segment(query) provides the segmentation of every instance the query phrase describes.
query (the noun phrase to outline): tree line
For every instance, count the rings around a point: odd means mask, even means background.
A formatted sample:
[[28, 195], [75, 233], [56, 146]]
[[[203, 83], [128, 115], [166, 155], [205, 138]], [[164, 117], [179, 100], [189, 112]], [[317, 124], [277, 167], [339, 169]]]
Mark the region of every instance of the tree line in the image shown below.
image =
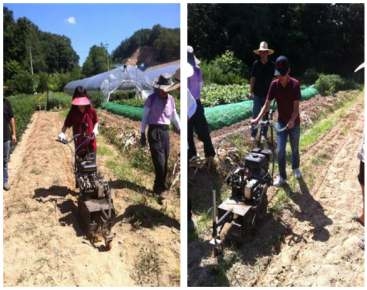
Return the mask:
[[169, 29], [156, 25], [151, 29], [139, 30], [130, 37], [122, 41], [110, 56], [107, 49], [103, 43], [92, 46], [84, 63], [79, 67], [79, 57], [72, 47], [70, 39], [65, 36], [42, 31], [25, 16], [15, 20], [12, 11], [6, 7], [3, 7], [3, 24], [4, 64], [3, 69], [5, 94], [44, 92], [48, 89], [60, 92], [68, 81], [90, 76], [106, 71], [114, 66], [113, 63], [121, 64], [122, 60], [128, 57], [140, 46], [151, 46], [159, 63], [179, 58], [179, 40], [180, 34], [178, 29]]
[[280, 54], [288, 56], [290, 60], [293, 74], [300, 76], [306, 71], [314, 70], [320, 73], [329, 73], [338, 74], [344, 77], [351, 77], [355, 68], [364, 61], [364, 4], [358, 4], [225, 4], [188, 4], [188, 42], [193, 46], [198, 57], [206, 61], [210, 61], [221, 55], [228, 50], [233, 52], [235, 57], [241, 60], [246, 65], [250, 67], [255, 58], [253, 50], [258, 48], [260, 42], [264, 40], [269, 43], [269, 47], [275, 50], [274, 58]]
[[112, 52], [112, 57], [115, 62], [122, 62], [136, 51], [137, 48], [147, 46], [151, 48], [155, 59], [158, 63], [168, 62], [174, 60], [180, 59], [180, 29], [178, 28], [170, 29], [172, 28], [165, 28], [159, 25], [155, 25], [150, 29], [142, 29], [137, 31], [130, 37], [122, 41], [118, 47]]

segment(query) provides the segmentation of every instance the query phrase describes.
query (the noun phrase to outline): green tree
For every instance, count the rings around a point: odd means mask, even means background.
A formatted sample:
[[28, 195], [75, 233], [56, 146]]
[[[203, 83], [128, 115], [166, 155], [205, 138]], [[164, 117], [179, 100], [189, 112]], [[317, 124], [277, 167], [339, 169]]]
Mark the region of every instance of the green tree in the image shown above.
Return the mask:
[[257, 48], [260, 42], [264, 40], [268, 42], [270, 47], [276, 51], [272, 59], [282, 54], [288, 56], [291, 62], [292, 75], [301, 75], [308, 69], [313, 69], [319, 73], [336, 73], [345, 77], [352, 76], [354, 68], [364, 60], [364, 4], [324, 4], [188, 4], [188, 41], [193, 46], [198, 57], [210, 61], [222, 54], [227, 50], [233, 51], [235, 56], [250, 66], [256, 57], [253, 53], [253, 49]]
[[85, 76], [89, 76], [97, 74], [102, 72], [107, 71], [107, 62], [108, 62], [107, 58], [109, 57], [108, 52], [105, 47], [95, 45], [90, 48], [89, 54], [84, 63], [82, 67], [82, 72]]
[[123, 62], [127, 58], [131, 56], [138, 48], [147, 47], [151, 48], [151, 51], [156, 62], [166, 62], [179, 59], [180, 51], [180, 29], [175, 29], [165, 28], [159, 25], [155, 25], [150, 29], [142, 29], [137, 31], [130, 37], [122, 41], [118, 47], [112, 52], [112, 57], [113, 61], [118, 62]]

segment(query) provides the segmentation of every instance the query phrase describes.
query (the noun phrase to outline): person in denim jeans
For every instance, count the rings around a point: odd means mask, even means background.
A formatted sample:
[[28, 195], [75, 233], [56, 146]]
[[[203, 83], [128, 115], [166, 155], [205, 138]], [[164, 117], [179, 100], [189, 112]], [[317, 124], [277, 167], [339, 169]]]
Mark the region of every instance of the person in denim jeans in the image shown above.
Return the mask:
[[292, 153], [292, 169], [296, 178], [301, 178], [301, 173], [299, 168], [300, 164], [299, 148], [300, 128], [299, 103], [301, 98], [300, 84], [298, 80], [289, 76], [290, 68], [288, 59], [284, 56], [279, 56], [275, 63], [275, 75], [277, 79], [273, 81], [270, 85], [266, 101], [259, 114], [256, 118], [251, 120], [251, 124], [257, 124], [263, 115], [269, 110], [271, 101], [275, 99], [277, 103], [278, 117], [278, 123], [277, 125], [279, 129], [286, 127], [286, 130], [282, 131], [277, 131], [277, 149], [279, 172], [279, 176], [275, 179], [273, 184], [276, 186], [280, 186], [284, 184], [287, 178], [286, 169], [286, 144], [288, 136], [289, 136]]
[[17, 142], [16, 135], [16, 130], [15, 121], [12, 108], [9, 101], [4, 98], [3, 101], [3, 190], [10, 190], [8, 171], [8, 164], [10, 156], [11, 147], [11, 143], [15, 144]]
[[[269, 86], [274, 77], [274, 71], [275, 67], [273, 62], [269, 60], [269, 56], [274, 53], [274, 50], [268, 48], [267, 42], [263, 41], [259, 44], [259, 48], [253, 51], [253, 52], [259, 56], [259, 59], [254, 62], [252, 66], [251, 72], [250, 83], [250, 99], [253, 99], [253, 113], [252, 117], [255, 118], [259, 113], [265, 102]], [[252, 126], [251, 131], [251, 140], [255, 141], [258, 130], [256, 126]], [[260, 134], [262, 139], [266, 139], [267, 135], [267, 126], [261, 126], [261, 130]], [[263, 119], [266, 120], [267, 119], [267, 115], [264, 115]]]

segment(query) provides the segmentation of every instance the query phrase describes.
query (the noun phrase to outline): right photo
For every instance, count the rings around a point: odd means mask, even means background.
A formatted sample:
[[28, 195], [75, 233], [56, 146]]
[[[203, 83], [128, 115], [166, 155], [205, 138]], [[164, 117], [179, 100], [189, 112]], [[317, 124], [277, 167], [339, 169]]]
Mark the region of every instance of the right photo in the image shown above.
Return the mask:
[[188, 286], [257, 287], [277, 286], [316, 287], [364, 287], [364, 81], [365, 4], [188, 4], [188, 40], [186, 68], [188, 72], [188, 167]]

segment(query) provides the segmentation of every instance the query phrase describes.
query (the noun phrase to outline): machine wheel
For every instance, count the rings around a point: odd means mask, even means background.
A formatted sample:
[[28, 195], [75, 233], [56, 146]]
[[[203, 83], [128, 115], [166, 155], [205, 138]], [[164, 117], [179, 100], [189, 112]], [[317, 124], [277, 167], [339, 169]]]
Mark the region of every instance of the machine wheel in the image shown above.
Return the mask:
[[258, 206], [256, 216], [257, 214], [256, 223], [262, 222], [266, 217], [267, 215], [268, 200], [266, 192], [266, 189], [261, 201], [259, 205]]
[[220, 239], [222, 242], [223, 243], [224, 243], [232, 226], [232, 223], [230, 222], [226, 222], [223, 226], [221, 230], [219, 235]]

